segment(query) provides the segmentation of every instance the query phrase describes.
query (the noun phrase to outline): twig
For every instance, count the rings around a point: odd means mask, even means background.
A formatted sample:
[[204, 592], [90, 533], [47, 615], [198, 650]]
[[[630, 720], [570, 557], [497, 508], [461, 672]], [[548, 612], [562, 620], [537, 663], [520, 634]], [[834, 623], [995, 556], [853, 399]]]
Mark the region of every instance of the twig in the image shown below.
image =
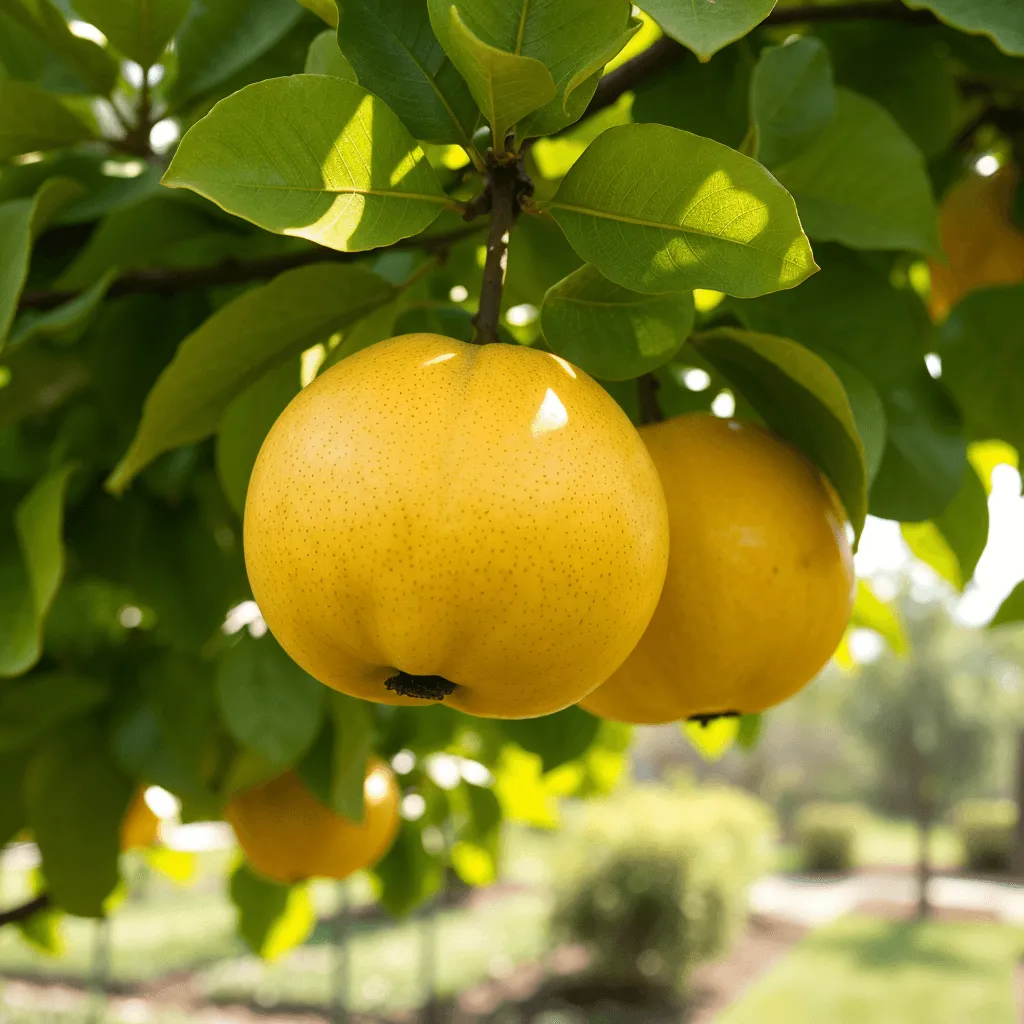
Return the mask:
[[9, 924], [16, 924], [27, 920], [37, 913], [49, 908], [51, 904], [51, 898], [46, 892], [20, 905], [0, 913], [0, 927]]
[[492, 159], [492, 165], [489, 169], [486, 192], [489, 196], [488, 204], [490, 209], [491, 221], [486, 248], [486, 255], [478, 311], [473, 320], [475, 331], [474, 342], [478, 344], [498, 342], [498, 326], [506, 266], [509, 234], [515, 223], [519, 210], [520, 199], [532, 191], [532, 183], [524, 174], [521, 161], [502, 163]]
[[[482, 228], [473, 226], [459, 229], [433, 237], [404, 239], [389, 246], [365, 252], [341, 252], [321, 247], [283, 256], [251, 261], [230, 260], [216, 265], [196, 268], [143, 268], [126, 273], [113, 282], [107, 292], [108, 297], [139, 293], [170, 294], [189, 289], [269, 279], [287, 270], [319, 262], [354, 262], [386, 251], [404, 249], [422, 249], [429, 252], [443, 252], [459, 241], [479, 232]], [[51, 290], [24, 291], [18, 306], [19, 310], [29, 309], [48, 310], [76, 297], [77, 291]]]
[[659, 381], [652, 373], [646, 373], [637, 378], [637, 391], [640, 408], [640, 420], [644, 425], [662, 422], [665, 418], [658, 399]]

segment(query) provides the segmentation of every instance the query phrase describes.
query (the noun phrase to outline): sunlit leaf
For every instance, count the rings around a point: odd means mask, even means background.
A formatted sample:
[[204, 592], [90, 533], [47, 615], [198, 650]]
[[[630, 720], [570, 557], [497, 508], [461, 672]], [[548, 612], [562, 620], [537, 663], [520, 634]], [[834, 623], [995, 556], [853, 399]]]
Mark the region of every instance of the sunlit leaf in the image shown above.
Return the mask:
[[553, 200], [545, 204], [578, 253], [611, 280], [635, 291], [657, 292], [706, 288], [744, 297], [795, 287], [817, 269], [792, 199], [760, 164], [719, 143], [661, 125], [645, 124], [608, 128], [569, 170]]
[[296, 75], [254, 83], [222, 100], [184, 136], [162, 181], [171, 188], [190, 188], [228, 211], [275, 233], [304, 237], [340, 251], [363, 250], [389, 244], [424, 230], [449, 202], [422, 150], [392, 111], [379, 99], [355, 83], [328, 76]]

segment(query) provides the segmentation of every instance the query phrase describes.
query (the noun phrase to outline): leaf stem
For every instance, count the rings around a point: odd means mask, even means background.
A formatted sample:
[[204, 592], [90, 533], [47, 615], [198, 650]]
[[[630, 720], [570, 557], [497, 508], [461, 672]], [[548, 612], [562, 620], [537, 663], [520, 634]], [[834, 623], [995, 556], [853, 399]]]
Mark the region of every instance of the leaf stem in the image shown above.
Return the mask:
[[481, 211], [482, 206], [489, 208], [491, 220], [486, 247], [486, 256], [478, 310], [473, 319], [475, 330], [474, 342], [478, 344], [498, 342], [498, 329], [507, 261], [509, 234], [517, 219], [522, 198], [532, 193], [533, 183], [524, 172], [521, 158], [505, 160], [494, 156], [493, 151], [488, 156], [489, 169], [484, 192], [471, 206], [473, 215]]

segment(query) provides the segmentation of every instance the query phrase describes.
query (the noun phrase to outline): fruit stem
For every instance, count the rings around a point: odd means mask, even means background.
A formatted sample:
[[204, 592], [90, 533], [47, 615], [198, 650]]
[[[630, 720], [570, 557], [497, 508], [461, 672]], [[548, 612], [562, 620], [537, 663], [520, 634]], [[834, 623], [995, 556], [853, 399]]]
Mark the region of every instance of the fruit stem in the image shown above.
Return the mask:
[[735, 718], [740, 717], [740, 712], [733, 710], [715, 713], [699, 714], [690, 716], [688, 721], [699, 723], [702, 727], [707, 727], [711, 722], [725, 718]]
[[386, 688], [400, 695], [426, 700], [442, 701], [455, 690], [456, 685], [443, 677], [432, 675], [412, 675], [399, 670], [394, 676], [385, 681]]
[[637, 378], [637, 388], [640, 410], [640, 418], [641, 424], [650, 424], [663, 422], [665, 418], [658, 399], [658, 391], [661, 384], [652, 373], [646, 373]]
[[[512, 157], [508, 154], [496, 154], [492, 151], [488, 152], [486, 185], [480, 199], [490, 212], [491, 220], [486, 247], [486, 256], [478, 311], [472, 320], [475, 328], [474, 344], [494, 343], [499, 340], [498, 329], [507, 259], [509, 234], [516, 221], [523, 198], [533, 193], [533, 183], [524, 171], [521, 157]], [[469, 204], [474, 214], [481, 212], [478, 204]]]

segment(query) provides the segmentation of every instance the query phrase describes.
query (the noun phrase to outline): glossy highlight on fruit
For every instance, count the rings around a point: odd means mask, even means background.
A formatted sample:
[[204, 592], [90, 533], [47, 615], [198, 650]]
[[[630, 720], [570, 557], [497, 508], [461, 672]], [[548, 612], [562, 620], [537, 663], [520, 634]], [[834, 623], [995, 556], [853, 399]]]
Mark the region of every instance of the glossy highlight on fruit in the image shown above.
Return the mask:
[[[600, 386], [560, 357], [512, 344], [471, 345], [437, 335], [421, 334], [391, 338], [339, 362], [302, 391], [285, 410], [265, 439], [250, 480], [243, 527], [246, 563], [253, 594], [278, 643], [311, 675], [342, 692], [381, 703], [416, 705], [435, 698], [473, 715], [523, 719], [550, 713], [574, 703], [609, 677], [639, 640], [657, 604], [668, 558], [668, 521], [661, 484], [647, 450], [627, 417]], [[422, 696], [405, 695], [409, 676]]]
[[399, 828], [399, 785], [390, 767], [376, 757], [368, 760], [364, 786], [364, 820], [357, 823], [334, 812], [318, 800], [306, 787], [294, 770], [237, 794], [226, 803], [225, 815], [252, 867], [267, 878], [285, 883], [291, 883], [314, 877], [342, 879], [358, 870], [371, 866], [387, 852]]
[[755, 425], [694, 413], [640, 429], [664, 483], [669, 512], [672, 551], [660, 603], [644, 636], [620, 670], [580, 704], [600, 717], [635, 723], [661, 723], [703, 716], [761, 711], [795, 694], [822, 668], [841, 639], [852, 608], [854, 589], [852, 555], [840, 503], [818, 470], [800, 452]]

